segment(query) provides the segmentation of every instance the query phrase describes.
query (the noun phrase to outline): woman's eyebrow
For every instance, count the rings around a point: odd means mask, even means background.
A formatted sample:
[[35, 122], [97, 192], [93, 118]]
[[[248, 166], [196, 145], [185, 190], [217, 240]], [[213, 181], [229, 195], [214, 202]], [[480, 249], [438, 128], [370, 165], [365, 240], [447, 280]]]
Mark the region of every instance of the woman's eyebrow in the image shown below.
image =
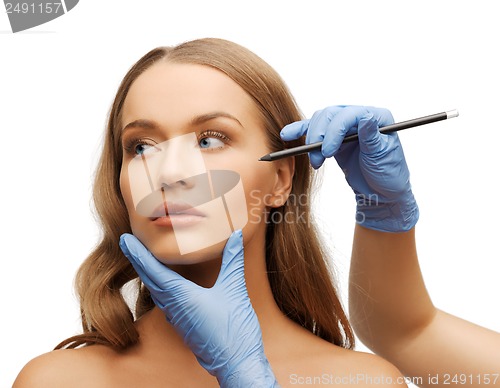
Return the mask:
[[143, 119], [139, 119], [131, 122], [126, 125], [122, 130], [122, 135], [128, 130], [132, 128], [153, 129], [158, 129], [159, 125], [155, 122], [150, 120]]
[[197, 125], [202, 124], [210, 120], [222, 117], [230, 119], [237, 122], [242, 128], [243, 126], [239, 120], [234, 116], [226, 112], [220, 111], [214, 111], [216, 112], [211, 112], [209, 113], [196, 116], [191, 120], [191, 124], [193, 125]]
[[[199, 115], [192, 118], [190, 122], [191, 126], [199, 125], [211, 120], [218, 118], [227, 118], [233, 120], [243, 128], [243, 126], [239, 120], [234, 116], [226, 112], [220, 111], [217, 111]], [[154, 121], [146, 119], [140, 119], [132, 121], [123, 127], [122, 131], [122, 135], [128, 130], [132, 128], [137, 128], [154, 130], [160, 129], [160, 125]]]

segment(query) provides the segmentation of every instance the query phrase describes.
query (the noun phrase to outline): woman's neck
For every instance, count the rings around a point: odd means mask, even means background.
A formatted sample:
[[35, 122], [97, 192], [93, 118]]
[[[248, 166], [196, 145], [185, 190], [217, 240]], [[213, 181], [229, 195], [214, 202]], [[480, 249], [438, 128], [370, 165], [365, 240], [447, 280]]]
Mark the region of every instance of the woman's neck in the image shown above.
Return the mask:
[[[246, 285], [252, 305], [258, 317], [262, 332], [264, 338], [275, 335], [276, 329], [280, 327], [279, 322], [289, 322], [278, 308], [273, 295], [267, 275], [265, 251], [265, 229], [263, 228], [252, 235], [252, 238], [245, 241], [244, 254], [244, 265]], [[187, 279], [203, 287], [212, 287], [215, 283], [220, 271], [222, 259], [221, 258], [194, 265], [184, 266], [177, 266], [173, 269]]]

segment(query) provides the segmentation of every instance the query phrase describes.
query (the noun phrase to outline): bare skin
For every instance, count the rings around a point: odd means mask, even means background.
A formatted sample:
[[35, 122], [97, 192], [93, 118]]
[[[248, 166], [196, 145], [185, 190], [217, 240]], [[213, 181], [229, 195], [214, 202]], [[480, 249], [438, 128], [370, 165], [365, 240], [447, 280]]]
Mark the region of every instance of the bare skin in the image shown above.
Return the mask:
[[[22, 370], [13, 387], [55, 387], [59, 386], [86, 387], [169, 387], [188, 386], [218, 387], [217, 380], [203, 369], [159, 309], [155, 308], [135, 323], [141, 336], [138, 344], [124, 352], [117, 352], [107, 347], [99, 345], [73, 350], [60, 350], [51, 352], [34, 359]], [[246, 281], [252, 303], [261, 324], [265, 351], [278, 381], [282, 387], [294, 386], [299, 378], [316, 377], [326, 374], [345, 381], [349, 385], [364, 387], [385, 385], [375, 380], [379, 378], [392, 379], [395, 385], [406, 386], [406, 384], [395, 384], [402, 377], [399, 371], [391, 364], [375, 355], [345, 349], [327, 342], [315, 336], [284, 316], [275, 304], [265, 271], [257, 269], [264, 263], [262, 253], [259, 261], [250, 259], [256, 252], [251, 246], [247, 246], [245, 252]], [[363, 376], [364, 381], [359, 380], [353, 383], [352, 376]]]
[[[14, 387], [55, 387], [60, 386], [83, 387], [179, 387], [218, 387], [217, 379], [206, 372], [198, 363], [190, 350], [184, 345], [172, 326], [167, 323], [161, 311], [156, 308], [137, 322], [141, 338], [139, 344], [123, 353], [116, 352], [108, 347], [97, 345], [75, 350], [60, 350], [48, 353], [37, 358], [28, 363], [15, 382]], [[343, 349], [318, 338], [286, 318], [274, 306], [269, 306], [269, 311], [263, 315], [259, 313], [266, 353], [278, 381], [282, 387], [294, 386], [299, 379], [318, 377], [326, 375], [330, 378], [344, 379], [347, 385], [366, 387], [385, 385], [376, 382], [378, 378], [393, 379], [394, 385], [407, 386], [396, 382], [401, 375], [394, 366], [374, 355]], [[361, 376], [365, 380], [351, 384], [354, 376]]]
[[[210, 122], [210, 128], [215, 130], [222, 126], [231, 139], [231, 143], [203, 155], [219, 168], [227, 168], [238, 172], [242, 178], [247, 196], [252, 190], [263, 196], [253, 207], [262, 213], [270, 203], [278, 206], [289, 194], [294, 162], [259, 163], [258, 158], [268, 152], [266, 137], [253, 103], [239, 86], [222, 73], [204, 66], [163, 64], [153, 65], [135, 81], [124, 104], [123, 125], [138, 120], [149, 120], [157, 124], [154, 132], [141, 128], [133, 129], [138, 136], [147, 130], [149, 140], [159, 143], [175, 136], [207, 129], [192, 124], [192, 118], [223, 111], [238, 119], [216, 118]], [[120, 353], [104, 346], [94, 346], [73, 350], [58, 350], [41, 356], [28, 363], [15, 382], [14, 387], [136, 387], [218, 387], [217, 380], [203, 369], [159, 309], [155, 308], [136, 323], [140, 336], [139, 344]], [[260, 322], [265, 351], [278, 382], [284, 387], [295, 385], [300, 381], [325, 376], [332, 379], [332, 385], [354, 385], [358, 387], [389, 385], [405, 385], [399, 370], [378, 356], [345, 349], [322, 340], [284, 316], [276, 304], [266, 275], [265, 240], [266, 223], [262, 220], [256, 221], [249, 216], [249, 221], [243, 230], [245, 255], [245, 278], [250, 299]], [[210, 249], [185, 258], [189, 262], [181, 263], [184, 258], [175, 248], [172, 231], [167, 228], [160, 229], [135, 211], [128, 186], [127, 170], [123, 169], [120, 181], [123, 196], [128, 209], [133, 231], [160, 260], [199, 285], [208, 286], [214, 283], [220, 268], [220, 257], [215, 259]], [[169, 261], [171, 257], [177, 257], [174, 262]]]
[[[500, 386], [500, 334], [461, 319], [438, 309], [434, 306], [426, 290], [418, 262], [415, 240], [415, 229], [405, 233], [387, 233], [371, 230], [358, 225], [355, 231], [350, 274], [350, 289], [349, 293], [351, 322], [358, 336], [370, 349], [395, 364], [405, 375], [421, 377], [421, 387], [432, 387], [453, 385], [451, 378], [456, 375], [466, 383], [455, 385], [470, 386]], [[429, 375], [439, 379], [429, 380]]]

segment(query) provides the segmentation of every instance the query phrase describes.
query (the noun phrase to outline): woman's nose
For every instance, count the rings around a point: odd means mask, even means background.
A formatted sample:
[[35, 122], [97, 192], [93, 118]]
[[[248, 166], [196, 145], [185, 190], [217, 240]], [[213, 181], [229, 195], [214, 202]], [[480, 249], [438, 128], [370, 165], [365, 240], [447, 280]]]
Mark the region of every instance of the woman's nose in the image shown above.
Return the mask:
[[164, 188], [177, 188], [188, 189], [193, 187], [195, 179], [189, 179], [195, 176], [206, 172], [204, 162], [199, 148], [193, 146], [193, 139], [183, 136], [168, 140], [162, 150], [160, 155], [157, 176], [157, 186]]
[[189, 166], [183, 157], [174, 152], [167, 152], [163, 158], [159, 171], [157, 183], [159, 187], [180, 188], [189, 188], [189, 176], [193, 175], [189, 172]]

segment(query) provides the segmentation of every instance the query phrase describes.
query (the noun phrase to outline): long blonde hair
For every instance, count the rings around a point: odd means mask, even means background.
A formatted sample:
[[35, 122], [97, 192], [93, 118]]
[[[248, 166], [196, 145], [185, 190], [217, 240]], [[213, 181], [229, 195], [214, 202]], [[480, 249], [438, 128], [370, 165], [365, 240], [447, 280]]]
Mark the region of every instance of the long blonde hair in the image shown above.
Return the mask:
[[[137, 77], [155, 63], [161, 60], [178, 63], [198, 64], [212, 67], [226, 74], [250, 95], [261, 113], [263, 122], [268, 134], [269, 146], [273, 151], [304, 143], [304, 138], [285, 144], [278, 134], [285, 125], [302, 118], [294, 99], [280, 77], [267, 63], [247, 49], [229, 41], [218, 39], [199, 39], [171, 47], [161, 47], [152, 50], [141, 58], [128, 72], [120, 85], [110, 111], [102, 154], [96, 172], [93, 196], [97, 214], [102, 224], [102, 239], [78, 270], [75, 285], [80, 298], [83, 333], [72, 337], [60, 343], [56, 348], [69, 348], [100, 343], [122, 350], [138, 342], [138, 334], [133, 321], [153, 308], [154, 304], [147, 289], [143, 286], [133, 268], [120, 249], [118, 243], [121, 233], [131, 233], [127, 210], [120, 191], [119, 180], [122, 158], [121, 135], [121, 116], [124, 101], [131, 85]], [[289, 197], [302, 200], [288, 200], [284, 206], [273, 210], [269, 220], [283, 220], [285, 214], [300, 214], [303, 222], [272, 222], [268, 225], [266, 235], [266, 257], [268, 276], [276, 303], [285, 315], [318, 336], [339, 346], [350, 348], [354, 347], [354, 336], [334, 285], [326, 253], [323, 248], [310, 213], [310, 197], [313, 180], [313, 172], [306, 155], [296, 156], [292, 193]], [[132, 281], [137, 286], [138, 294], [134, 313], [121, 295], [123, 286]]]

